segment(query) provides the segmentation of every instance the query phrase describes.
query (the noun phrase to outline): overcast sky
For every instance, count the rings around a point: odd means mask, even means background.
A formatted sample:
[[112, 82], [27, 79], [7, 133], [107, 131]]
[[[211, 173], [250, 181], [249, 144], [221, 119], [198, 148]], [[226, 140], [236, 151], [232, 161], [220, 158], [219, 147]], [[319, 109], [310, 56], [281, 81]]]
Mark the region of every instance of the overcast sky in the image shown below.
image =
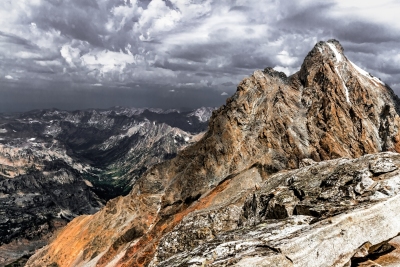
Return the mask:
[[344, 48], [346, 56], [358, 65], [386, 82], [399, 94], [400, 90], [400, 1], [330, 0], [320, 1], [254, 0], [97, 0], [0, 0], [0, 112], [27, 110], [37, 108], [47, 108], [78, 109], [96, 107], [126, 106], [171, 108], [178, 107], [218, 106], [224, 103], [226, 98], [235, 92], [237, 83], [256, 69], [262, 69], [269, 66], [291, 74], [297, 71], [306, 55], [319, 40], [338, 39]]

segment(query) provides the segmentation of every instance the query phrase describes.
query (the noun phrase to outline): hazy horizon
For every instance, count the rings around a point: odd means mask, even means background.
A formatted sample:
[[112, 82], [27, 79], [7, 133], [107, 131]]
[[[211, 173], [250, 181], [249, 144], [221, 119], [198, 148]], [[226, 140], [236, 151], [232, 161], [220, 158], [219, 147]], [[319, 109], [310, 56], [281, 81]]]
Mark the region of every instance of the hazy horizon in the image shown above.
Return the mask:
[[190, 1], [182, 0], [123, 0], [119, 1], [103, 0], [23, 0], [19, 1], [2, 1], [0, 5], [0, 113], [49, 108], [56, 108], [68, 110], [120, 106], [160, 108], [218, 106], [224, 104], [226, 99], [236, 91], [237, 83], [257, 69], [272, 67], [289, 75], [299, 70], [303, 59], [316, 43], [334, 38], [340, 41], [349, 59], [386, 83], [398, 94], [400, 93], [400, 23], [397, 18], [397, 12], [400, 8], [400, 2], [385, 0], [378, 3], [358, 0], [346, 1], [333, 0], [325, 1], [261, 1], [249, 0], [223, 1], [203, 0]]

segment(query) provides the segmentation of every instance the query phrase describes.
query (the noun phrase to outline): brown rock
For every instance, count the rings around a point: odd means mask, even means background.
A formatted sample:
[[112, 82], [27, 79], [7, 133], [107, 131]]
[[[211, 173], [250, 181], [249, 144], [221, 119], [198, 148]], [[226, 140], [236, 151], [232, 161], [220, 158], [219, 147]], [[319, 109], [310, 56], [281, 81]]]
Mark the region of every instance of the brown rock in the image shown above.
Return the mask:
[[[143, 175], [128, 196], [112, 200], [103, 210], [92, 216], [80, 217], [71, 222], [50, 245], [43, 249], [30, 259], [27, 266], [44, 266], [55, 263], [61, 266], [133, 266], [147, 266], [153, 259], [161, 239], [175, 228], [187, 215], [196, 211], [208, 209], [217, 203], [218, 196], [228, 188], [233, 178], [244, 171], [255, 167], [259, 169], [259, 175], [265, 179], [271, 174], [286, 169], [297, 168], [303, 159], [308, 158], [317, 162], [344, 157], [353, 158], [382, 151], [400, 151], [398, 100], [390, 88], [376, 79], [365, 75], [342, 54], [343, 50], [337, 41], [319, 42], [307, 56], [299, 72], [289, 77], [268, 68], [263, 71], [258, 70], [239, 84], [236, 93], [228, 99], [226, 104], [213, 113], [208, 131], [200, 141], [180, 152], [176, 158], [153, 167]], [[341, 211], [340, 207], [335, 208], [310, 202], [310, 197], [337, 200], [344, 196], [351, 196], [351, 190], [336, 185], [353, 178], [339, 175], [326, 180], [326, 187], [320, 187], [322, 180], [315, 187], [301, 188], [295, 181], [289, 186], [274, 183], [274, 188], [281, 186], [281, 193], [275, 192], [272, 196], [264, 195], [269, 199], [263, 219], [253, 215], [253, 223], [266, 219], [286, 219], [296, 212], [319, 217], [330, 216]], [[215, 235], [208, 227], [195, 230], [195, 235], [207, 240]], [[244, 257], [237, 262], [246, 262], [245, 257], [256, 257], [249, 251], [255, 246], [251, 246], [241, 252]], [[324, 171], [320, 168], [314, 169], [312, 164], [309, 168], [311, 175]], [[296, 209], [296, 201], [302, 201], [301, 208]], [[258, 189], [256, 184], [247, 190]], [[242, 197], [236, 203], [245, 202]], [[233, 192], [226, 199], [232, 199]], [[314, 182], [311, 176], [310, 183]]]

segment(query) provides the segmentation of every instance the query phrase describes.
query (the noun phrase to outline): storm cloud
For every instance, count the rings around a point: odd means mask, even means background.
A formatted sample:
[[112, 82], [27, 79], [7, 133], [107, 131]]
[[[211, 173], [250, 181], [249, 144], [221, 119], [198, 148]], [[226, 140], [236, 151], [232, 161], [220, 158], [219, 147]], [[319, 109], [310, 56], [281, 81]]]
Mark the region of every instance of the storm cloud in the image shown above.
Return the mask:
[[115, 105], [170, 108], [179, 107], [217, 106], [223, 104], [226, 98], [236, 90], [236, 84], [255, 70], [270, 67], [291, 74], [297, 71], [306, 55], [318, 41], [334, 38], [340, 41], [348, 58], [364, 69], [388, 83], [396, 92], [400, 94], [400, 23], [396, 16], [400, 6], [398, 1], [333, 1], [225, 0], [64, 0], [18, 0], [20, 1], [0, 1], [0, 112], [56, 107], [67, 109], [77, 109], [93, 107], [105, 108]]

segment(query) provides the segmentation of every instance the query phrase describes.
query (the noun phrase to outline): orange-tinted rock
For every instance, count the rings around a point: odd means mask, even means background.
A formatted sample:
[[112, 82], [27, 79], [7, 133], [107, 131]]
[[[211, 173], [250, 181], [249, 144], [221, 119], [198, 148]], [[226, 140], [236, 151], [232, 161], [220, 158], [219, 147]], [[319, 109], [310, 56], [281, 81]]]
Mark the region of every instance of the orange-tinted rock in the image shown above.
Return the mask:
[[[263, 71], [258, 70], [239, 84], [237, 91], [223, 106], [213, 113], [208, 131], [200, 141], [180, 152], [176, 158], [153, 167], [142, 176], [128, 196], [112, 200], [105, 208], [95, 215], [77, 218], [68, 225], [53, 242], [31, 258], [27, 266], [45, 266], [56, 262], [60, 266], [126, 266], [146, 266], [153, 258], [160, 239], [177, 225], [190, 213], [216, 205], [212, 200], [227, 187], [230, 178], [254, 166], [261, 168], [264, 177], [281, 170], [295, 168], [305, 159], [319, 161], [343, 157], [353, 158], [382, 151], [400, 151], [398, 100], [391, 89], [375, 78], [364, 75], [342, 55], [342, 48], [337, 41], [319, 42], [307, 56], [300, 71], [289, 77], [268, 68]], [[284, 204], [280, 215], [287, 216], [294, 212], [292, 206]]]

